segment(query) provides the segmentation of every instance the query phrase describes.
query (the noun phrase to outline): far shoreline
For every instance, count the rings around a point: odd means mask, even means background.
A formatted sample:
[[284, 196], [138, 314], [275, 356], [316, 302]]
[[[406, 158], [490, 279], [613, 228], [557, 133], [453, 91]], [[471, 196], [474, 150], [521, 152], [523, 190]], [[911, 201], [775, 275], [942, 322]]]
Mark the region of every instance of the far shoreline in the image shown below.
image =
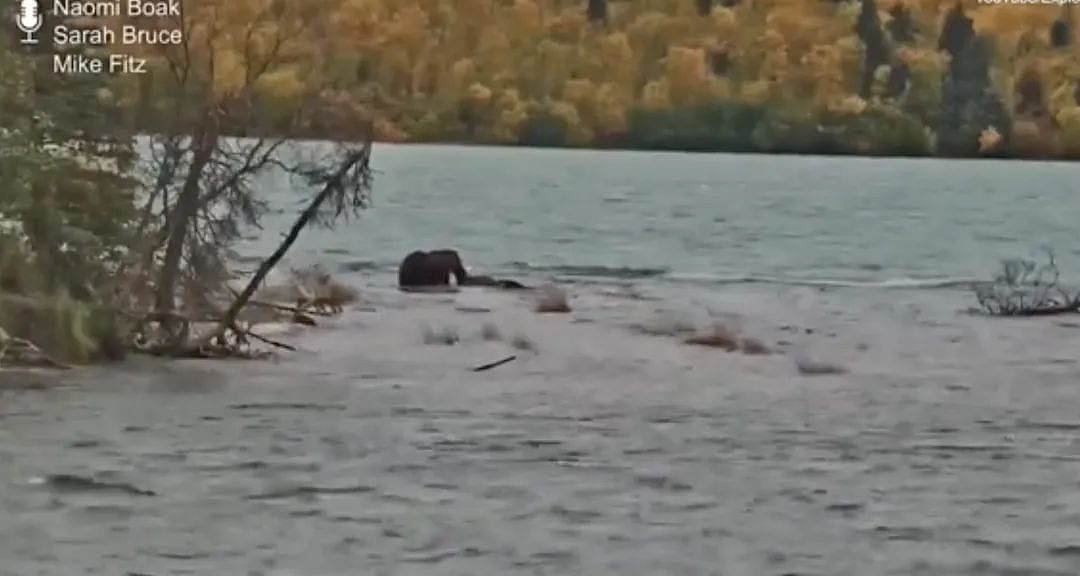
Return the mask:
[[[376, 138], [372, 141], [378, 146], [448, 148], [467, 148], [567, 151], [627, 153], [639, 153], [643, 155], [735, 156], [869, 160], [906, 160], [911, 161], [982, 162], [988, 161], [1051, 164], [1070, 164], [1080, 162], [1080, 158], [994, 155], [947, 156], [943, 155], [916, 155], [900, 152], [862, 153], [835, 151], [744, 150], [736, 149], [723, 150], [660, 148], [625, 146], [539, 146], [520, 144], [504, 144], [477, 142], [466, 140], [406, 140], [387, 138]], [[329, 134], [322, 136], [304, 135], [288, 138], [292, 142], [302, 144], [339, 144], [360, 143], [364, 140], [359, 137], [334, 136]], [[270, 134], [247, 134], [227, 132], [228, 137], [243, 139], [274, 138], [281, 136]], [[163, 134], [149, 131], [136, 134], [135, 138], [147, 138]]]
[[[1078, 162], [1080, 158], [1057, 156], [1012, 156], [1004, 154], [943, 155], [929, 154], [831, 152], [827, 151], [814, 152], [747, 150], [732, 149], [725, 150], [657, 148], [625, 146], [540, 146], [510, 143], [505, 144], [469, 141], [441, 140], [422, 141], [375, 138], [373, 144], [406, 147], [475, 148], [482, 149], [513, 149], [539, 151], [568, 151], [678, 155], [728, 155], [739, 156], [833, 158], [876, 160], [886, 159], [918, 161], [924, 160], [943, 161], [993, 161], [1060, 164], [1070, 164]], [[344, 144], [363, 140], [344, 137], [303, 135], [288, 139], [298, 143], [317, 143]], [[230, 133], [230, 137], [242, 139], [271, 138], [279, 137], [271, 134], [244, 134]], [[140, 138], [156, 136], [157, 132], [147, 132], [136, 135]]]
[[[920, 155], [896, 153], [864, 154], [837, 152], [806, 152], [731, 150], [707, 150], [631, 147], [567, 146], [538, 146], [514, 144], [496, 144], [473, 142], [435, 141], [400, 141], [375, 139], [375, 144], [408, 147], [422, 147], [518, 149], [540, 151], [569, 151], [685, 155], [708, 156], [712, 155], [835, 158], [870, 160], [892, 159], [917, 161], [924, 160], [951, 161], [999, 161], [1064, 164], [1077, 163], [1080, 158], [1056, 157], [1025, 157], [1001, 155], [981, 155], [953, 156], [924, 154]], [[299, 142], [343, 142], [348, 140], [306, 138], [292, 139]]]

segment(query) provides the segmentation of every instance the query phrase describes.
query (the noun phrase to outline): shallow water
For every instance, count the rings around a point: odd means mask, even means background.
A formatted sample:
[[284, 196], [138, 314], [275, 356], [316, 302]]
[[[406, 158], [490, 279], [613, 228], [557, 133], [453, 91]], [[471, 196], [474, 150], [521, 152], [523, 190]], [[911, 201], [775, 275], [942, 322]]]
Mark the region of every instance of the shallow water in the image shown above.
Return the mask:
[[[1030, 253], [1044, 243], [1067, 247], [1080, 204], [1069, 198], [1077, 168], [1071, 165], [551, 152], [452, 148], [379, 147], [376, 206], [353, 226], [309, 237], [298, 256], [341, 266], [364, 293], [365, 303], [322, 328], [288, 336], [303, 351], [274, 363], [150, 363], [72, 373], [60, 387], [0, 390], [0, 574], [722, 574], [726, 575], [1073, 574], [1080, 572], [1080, 397], [1075, 393], [1080, 320], [991, 320], [964, 313], [974, 299], [949, 279], [988, 276], [999, 256]], [[570, 315], [536, 315], [526, 296], [471, 289], [454, 295], [405, 295], [393, 289], [392, 267], [409, 249], [456, 245], [474, 268], [517, 275], [531, 282], [561, 280], [572, 294]], [[704, 327], [720, 321], [773, 346], [775, 355], [753, 357], [682, 345], [671, 326]], [[848, 374], [808, 377], [795, 370], [799, 357], [841, 364]], [[457, 334], [453, 346], [425, 343], [425, 332]], [[486, 373], [469, 369], [510, 355], [518, 358]], [[1057, 258], [1075, 271], [1076, 252], [1063, 247]], [[54, 479], [63, 473], [101, 483]]]

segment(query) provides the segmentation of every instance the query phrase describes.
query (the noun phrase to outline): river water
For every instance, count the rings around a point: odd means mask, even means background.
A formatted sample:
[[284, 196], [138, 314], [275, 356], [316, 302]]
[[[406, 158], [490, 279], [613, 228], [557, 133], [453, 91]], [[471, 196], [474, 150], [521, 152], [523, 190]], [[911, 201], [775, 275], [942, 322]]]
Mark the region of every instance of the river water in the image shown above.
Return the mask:
[[[133, 362], [123, 368], [78, 370], [58, 384], [11, 386], [0, 393], [0, 575], [241, 574], [326, 576], [352, 574], [817, 575], [1074, 575], [1080, 572], [1080, 323], [1064, 318], [995, 321], [966, 313], [975, 302], [963, 281], [993, 275], [1000, 257], [1032, 255], [1051, 245], [1065, 273], [1080, 270], [1078, 166], [1063, 164], [547, 151], [380, 145], [373, 208], [335, 231], [312, 231], [294, 253], [294, 263], [324, 262], [362, 290], [365, 302], [329, 324], [286, 337], [302, 350], [273, 362]], [[394, 289], [394, 265], [413, 248], [456, 247], [474, 270], [563, 285], [572, 297], [570, 315], [536, 315], [526, 296], [469, 289], [454, 295], [404, 295]], [[775, 348], [772, 356], [748, 356], [681, 344], [674, 327], [706, 327], [720, 321]], [[266, 253], [293, 212], [291, 184], [275, 175], [260, 183], [288, 211], [270, 218], [264, 234], [243, 247], [251, 255]], [[800, 358], [843, 365], [845, 374], [803, 376], [795, 367]], [[513, 354], [516, 360], [485, 373], [469, 368]], [[434, 343], [431, 334], [454, 335], [454, 345]]]

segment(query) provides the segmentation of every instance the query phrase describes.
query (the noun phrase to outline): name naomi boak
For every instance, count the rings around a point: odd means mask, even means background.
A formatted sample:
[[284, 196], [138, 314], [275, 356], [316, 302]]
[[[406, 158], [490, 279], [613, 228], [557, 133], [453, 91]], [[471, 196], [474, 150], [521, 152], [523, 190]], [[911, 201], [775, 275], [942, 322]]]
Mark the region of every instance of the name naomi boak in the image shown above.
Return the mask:
[[122, 15], [133, 17], [158, 17], [181, 16], [181, 0], [148, 1], [144, 0], [117, 0], [97, 1], [75, 0], [53, 0], [53, 11], [56, 16], [83, 18], [118, 17]]

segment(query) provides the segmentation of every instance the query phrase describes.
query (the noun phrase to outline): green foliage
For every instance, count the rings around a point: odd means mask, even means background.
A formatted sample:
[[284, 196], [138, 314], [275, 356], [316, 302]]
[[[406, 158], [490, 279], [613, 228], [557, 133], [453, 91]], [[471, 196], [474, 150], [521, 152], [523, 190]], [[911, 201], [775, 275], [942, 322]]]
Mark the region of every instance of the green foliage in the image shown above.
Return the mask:
[[837, 134], [838, 143], [845, 153], [854, 154], [876, 155], [899, 154], [911, 156], [922, 156], [932, 153], [932, 143], [923, 124], [919, 118], [891, 107], [880, 106], [868, 108], [864, 113], [854, 116], [841, 119], [832, 124], [840, 129]]
[[766, 115], [764, 107], [738, 103], [714, 103], [679, 109], [658, 109], [634, 108], [629, 113], [627, 134], [624, 140], [629, 147], [650, 149], [704, 151], [754, 151], [757, 147], [753, 134]]
[[793, 112], [781, 110], [770, 110], [753, 133], [753, 140], [758, 148], [763, 151], [777, 153], [803, 153], [808, 152], [824, 154], [841, 154], [846, 152], [845, 147], [839, 140], [842, 132], [834, 127], [827, 127], [818, 123], [817, 119]]
[[536, 107], [522, 124], [519, 130], [517, 142], [521, 146], [542, 147], [562, 147], [569, 145], [569, 127], [564, 119], [554, 114], [546, 108]]
[[[82, 362], [99, 354], [99, 338], [110, 330], [95, 330], [89, 310], [110, 302], [118, 269], [132, 238], [131, 225], [135, 217], [135, 184], [130, 174], [134, 158], [133, 141], [123, 128], [127, 123], [127, 108], [111, 98], [112, 79], [101, 76], [55, 75], [49, 56], [0, 48], [0, 291], [0, 325], [14, 335], [30, 339], [59, 357]], [[12, 45], [5, 31], [0, 33], [0, 46]]]

